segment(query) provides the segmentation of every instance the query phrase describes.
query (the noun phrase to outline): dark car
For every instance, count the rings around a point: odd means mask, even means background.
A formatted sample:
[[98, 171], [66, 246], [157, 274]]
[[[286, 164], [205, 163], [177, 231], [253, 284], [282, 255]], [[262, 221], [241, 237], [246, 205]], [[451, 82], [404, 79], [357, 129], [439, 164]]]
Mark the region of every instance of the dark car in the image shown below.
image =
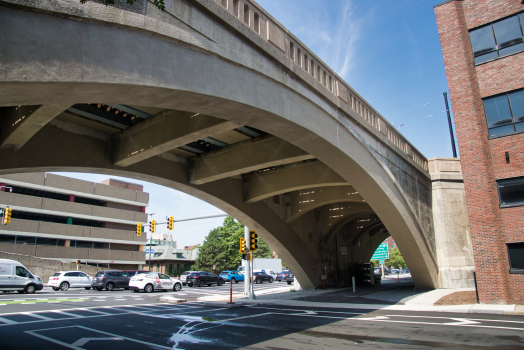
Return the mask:
[[253, 282], [256, 283], [262, 283], [265, 281], [270, 282], [268, 283], [273, 283], [273, 277], [262, 272], [254, 272], [253, 275]]
[[381, 268], [375, 268], [374, 271], [374, 278], [376, 286], [381, 284], [382, 272], [380, 269]]
[[285, 277], [285, 280], [289, 286], [291, 284], [294, 282], [294, 275], [290, 272], [288, 273], [287, 273]]
[[129, 282], [130, 278], [127, 272], [121, 271], [108, 270], [104, 271], [99, 271], [93, 279], [92, 286], [94, 290], [100, 291], [104, 289], [110, 291], [116, 288], [123, 288], [127, 290], [129, 289]]
[[286, 281], [286, 277], [292, 273], [288, 270], [283, 270], [281, 273], [277, 274], [276, 280], [279, 282], [284, 281]]
[[126, 272], [130, 278], [136, 275], [144, 273], [150, 273], [150, 271], [142, 270], [124, 270], [124, 272]]
[[202, 287], [206, 285], [210, 286], [214, 284], [219, 286], [224, 284], [224, 279], [210, 272], [201, 271], [197, 272], [194, 272], [188, 275], [186, 281], [188, 286], [191, 287], [194, 285], [197, 286]]

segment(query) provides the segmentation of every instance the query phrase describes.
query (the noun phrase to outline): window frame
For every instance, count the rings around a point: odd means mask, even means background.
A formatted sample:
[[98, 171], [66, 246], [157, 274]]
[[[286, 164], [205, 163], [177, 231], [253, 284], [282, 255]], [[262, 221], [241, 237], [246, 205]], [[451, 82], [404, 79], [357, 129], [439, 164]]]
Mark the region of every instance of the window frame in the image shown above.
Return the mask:
[[[516, 45], [520, 43], [524, 43], [524, 22], [520, 19], [522, 14], [524, 18], [524, 10], [504, 17], [497, 20], [468, 30], [468, 35], [470, 42], [470, 46], [472, 50], [473, 56], [473, 61], [475, 61], [475, 57], [481, 56], [483, 55], [479, 55], [475, 56], [475, 52], [473, 52], [473, 46], [471, 41], [471, 37], [470, 33], [475, 31], [489, 26], [491, 29], [495, 43], [495, 46], [493, 50], [488, 52], [483, 52], [486, 54], [493, 52], [497, 52], [498, 57], [481, 62], [477, 63], [473, 62], [475, 66], [481, 65], [490, 62], [524, 52], [524, 48], [518, 51], [514, 52], [501, 56], [499, 51], [506, 48]], [[517, 17], [520, 27], [522, 36], [520, 37], [521, 41], [511, 45], [501, 47], [497, 40], [497, 37], [493, 26], [494, 24], [505, 20], [512, 17]], [[518, 40], [519, 39], [515, 39], [511, 41]], [[505, 42], [501, 44], [507, 43], [509, 42]], [[480, 50], [476, 52], [481, 52]]]
[[524, 180], [524, 176], [516, 176], [518, 177], [514, 177], [501, 179], [496, 180], [497, 190], [498, 195], [499, 199], [499, 207], [500, 209], [517, 207], [524, 206], [524, 200], [521, 202], [515, 204], [511, 204], [505, 205], [507, 204], [502, 204], [502, 199], [500, 193], [499, 186], [500, 182], [507, 180], [518, 179], [520, 178]]
[[510, 274], [524, 274], [524, 268], [522, 269], [512, 269], [511, 260], [510, 249], [510, 245], [520, 244], [524, 244], [524, 242], [506, 242], [507, 254], [508, 257], [509, 271]]
[[[509, 91], [499, 94], [493, 95], [488, 97], [482, 98], [482, 104], [484, 111], [484, 113], [488, 135], [488, 140], [524, 133], [524, 130], [519, 131], [515, 130], [515, 124], [523, 123], [523, 121], [515, 122], [515, 118], [514, 118], [512, 105], [509, 96], [512, 92], [513, 93], [520, 91], [524, 91], [524, 89], [519, 89], [515, 90]], [[511, 123], [503, 125], [495, 126], [498, 127], [509, 125], [512, 125], [514, 128], [513, 132], [496, 135], [490, 135], [490, 122], [488, 121], [488, 117], [485, 106], [484, 101], [495, 98], [500, 96], [505, 96], [506, 98], [511, 115]]]

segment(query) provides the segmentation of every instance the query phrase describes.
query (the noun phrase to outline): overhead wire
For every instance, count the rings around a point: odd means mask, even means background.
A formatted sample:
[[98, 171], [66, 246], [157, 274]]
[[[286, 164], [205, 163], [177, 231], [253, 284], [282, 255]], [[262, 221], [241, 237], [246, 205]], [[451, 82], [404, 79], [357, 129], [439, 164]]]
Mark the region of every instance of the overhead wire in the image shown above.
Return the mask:
[[[399, 121], [407, 117], [420, 110], [429, 105], [433, 102], [440, 98], [441, 98], [442, 94], [439, 95], [439, 96], [429, 102], [428, 102], [422, 106], [405, 115], [400, 118], [399, 118], [392, 122], [393, 126], [394, 125]], [[407, 122], [409, 123], [404, 123], [400, 126], [398, 127], [401, 127], [406, 124], [410, 123], [412, 122]]]

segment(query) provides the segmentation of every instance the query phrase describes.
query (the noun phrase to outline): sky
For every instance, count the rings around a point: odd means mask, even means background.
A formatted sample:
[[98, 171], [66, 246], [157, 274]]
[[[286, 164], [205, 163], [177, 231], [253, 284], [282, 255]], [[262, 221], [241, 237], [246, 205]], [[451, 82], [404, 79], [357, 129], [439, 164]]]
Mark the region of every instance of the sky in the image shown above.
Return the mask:
[[[442, 55], [433, 6], [441, 0], [377, 0], [373, 1], [349, 0], [260, 0], [256, 1], [329, 66], [395, 127], [426, 157], [453, 157], [448, 124], [442, 94], [448, 90]], [[198, 216], [221, 214], [221, 210], [205, 202], [180, 192], [147, 182], [105, 175], [70, 173], [56, 173], [95, 182], [100, 182], [110, 177], [141, 184], [150, 195], [150, 202], [147, 212], [156, 214], [152, 217], [157, 221], [165, 221], [166, 216], [173, 215], [176, 220]], [[172, 235], [179, 248], [203, 242], [210, 230], [221, 225], [223, 218], [175, 223]], [[157, 225], [157, 233], [169, 233], [164, 225]]]

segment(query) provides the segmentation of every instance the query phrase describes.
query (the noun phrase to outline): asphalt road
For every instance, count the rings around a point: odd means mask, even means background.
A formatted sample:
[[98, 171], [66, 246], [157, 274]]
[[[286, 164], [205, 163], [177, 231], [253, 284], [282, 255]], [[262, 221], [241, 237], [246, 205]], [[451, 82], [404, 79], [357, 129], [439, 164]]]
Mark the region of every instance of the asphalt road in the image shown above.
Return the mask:
[[[227, 283], [221, 286], [189, 287], [186, 284], [180, 292], [170, 291], [164, 292], [160, 291], [156, 291], [152, 293], [136, 292], [129, 290], [119, 289], [112, 291], [106, 291], [86, 290], [83, 288], [72, 288], [66, 291], [55, 291], [48, 287], [44, 287], [44, 289], [33, 294], [5, 293], [0, 293], [0, 313], [25, 311], [52, 310], [58, 308], [75, 308], [80, 306], [87, 307], [142, 304], [146, 303], [157, 302], [159, 297], [165, 295], [170, 295], [189, 301], [195, 301], [200, 297], [216, 295], [229, 295], [230, 291], [230, 284]], [[286, 287], [293, 287], [283, 283], [273, 282], [273, 283], [254, 284], [255, 291], [259, 291], [271, 289], [280, 289]], [[242, 293], [244, 286], [243, 281], [232, 285], [234, 294]]]
[[[351, 309], [257, 305], [234, 309], [207, 307], [198, 302], [173, 305], [159, 302], [157, 297], [171, 293], [180, 297], [183, 292], [188, 296], [229, 293], [229, 289], [223, 287], [185, 288], [180, 292], [135, 293], [128, 291], [100, 292], [96, 291], [72, 290], [65, 292], [44, 291], [32, 295], [0, 294], [0, 350], [37, 349], [127, 349], [268, 349], [272, 350], [287, 349], [489, 349], [524, 349], [524, 316], [479, 315], [391, 311], [385, 310], [371, 311]], [[263, 288], [282, 288], [284, 284], [273, 283], [254, 287]], [[242, 284], [234, 285], [238, 293], [242, 290]]]

